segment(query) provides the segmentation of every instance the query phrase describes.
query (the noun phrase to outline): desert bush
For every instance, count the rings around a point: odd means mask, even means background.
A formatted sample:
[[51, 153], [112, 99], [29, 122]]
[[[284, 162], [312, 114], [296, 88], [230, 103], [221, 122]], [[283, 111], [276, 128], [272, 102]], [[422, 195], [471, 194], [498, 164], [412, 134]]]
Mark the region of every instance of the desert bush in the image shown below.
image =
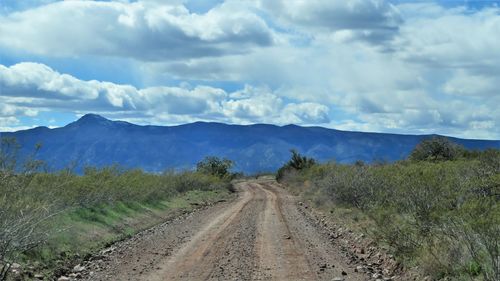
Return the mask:
[[19, 147], [15, 139], [9, 138], [1, 138], [0, 143], [0, 253], [0, 280], [5, 280], [9, 271], [10, 265], [20, 252], [28, 250], [41, 244], [45, 240], [48, 233], [42, 226], [43, 222], [55, 214], [51, 201], [46, 202], [36, 197], [24, 196], [29, 193], [29, 188], [36, 174], [42, 166], [42, 162], [38, 161], [33, 158], [39, 147], [36, 148], [33, 155], [29, 155], [23, 163], [18, 161], [19, 157], [18, 153]]
[[356, 165], [352, 166], [342, 165], [336, 165], [334, 166], [330, 166], [331, 169], [329, 173], [325, 174], [322, 179], [316, 182], [316, 185], [326, 190], [331, 199], [337, 203], [346, 205], [362, 209], [365, 209], [371, 202], [375, 195], [376, 189], [382, 185], [381, 181], [374, 175], [370, 166], [364, 165]]
[[474, 264], [479, 266], [479, 273], [483, 274], [485, 280], [500, 280], [500, 206], [497, 200], [492, 197], [482, 198], [477, 197], [471, 199], [464, 203], [458, 214], [451, 214], [449, 218], [444, 222], [442, 229], [444, 236], [449, 239], [452, 244], [462, 249], [463, 254], [467, 256], [467, 260], [469, 264]]
[[[279, 179], [317, 204], [326, 204], [333, 203], [343, 208], [355, 208], [361, 210], [373, 220], [376, 226], [371, 232], [379, 241], [387, 245], [400, 261], [407, 265], [418, 265], [435, 279], [443, 278], [466, 279], [481, 276], [482, 280], [500, 280], [499, 272], [500, 260], [499, 250], [500, 242], [500, 150], [477, 151], [462, 153], [454, 144], [441, 140], [432, 140], [415, 150], [427, 152], [406, 161], [371, 165], [358, 163], [351, 165], [345, 165], [333, 163], [318, 165], [301, 170], [286, 171]], [[440, 148], [433, 150], [422, 149], [429, 144], [432, 149], [437, 143]], [[314, 196], [322, 197], [316, 200]]]
[[452, 160], [456, 159], [464, 154], [464, 148], [445, 137], [434, 137], [429, 139], [424, 140], [418, 144], [411, 153], [409, 157], [410, 160], [418, 161], [429, 160], [433, 161], [444, 160]]
[[299, 171], [310, 168], [316, 164], [316, 162], [313, 158], [309, 158], [305, 156], [302, 156], [297, 150], [293, 149], [289, 151], [292, 153], [291, 158], [290, 160], [277, 171], [276, 177], [279, 181], [286, 173], [290, 173], [294, 170]]
[[220, 158], [213, 156], [208, 156], [197, 164], [197, 170], [198, 172], [219, 177], [220, 178], [230, 178], [231, 176], [230, 170], [234, 164], [231, 160], [224, 158]]
[[18, 259], [20, 255], [29, 253], [31, 249], [40, 246], [55, 233], [63, 230], [50, 228], [58, 224], [53, 223], [57, 216], [72, 212], [79, 213], [93, 213], [97, 210], [101, 210], [122, 204], [129, 205], [149, 204], [153, 205], [193, 190], [209, 191], [233, 189], [227, 173], [230, 166], [228, 160], [221, 160], [215, 167], [224, 169], [207, 173], [202, 171], [168, 172], [160, 174], [150, 174], [138, 169], [130, 170], [115, 166], [97, 168], [93, 167], [86, 167], [82, 174], [75, 174], [69, 168], [55, 173], [47, 173], [42, 162], [36, 160], [36, 148], [34, 154], [20, 158], [17, 153], [19, 147], [14, 139], [1, 139], [0, 166], [0, 280], [4, 280], [9, 272], [10, 265]]

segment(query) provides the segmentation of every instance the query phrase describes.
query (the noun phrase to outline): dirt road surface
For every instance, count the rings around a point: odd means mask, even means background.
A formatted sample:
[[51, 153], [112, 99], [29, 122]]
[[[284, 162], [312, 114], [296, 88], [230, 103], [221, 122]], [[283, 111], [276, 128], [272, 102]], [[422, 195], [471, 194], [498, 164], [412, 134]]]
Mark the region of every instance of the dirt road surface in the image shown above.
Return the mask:
[[330, 241], [328, 234], [318, 230], [318, 228], [307, 215], [299, 211], [296, 200], [274, 181], [261, 179], [242, 182], [235, 185], [240, 194], [237, 199], [206, 208], [169, 222], [162, 224], [118, 244], [104, 251], [103, 255], [86, 264], [87, 271], [83, 277], [87, 280], [149, 280], [153, 281], [174, 280], [370, 280], [371, 276], [357, 272], [335, 244]]

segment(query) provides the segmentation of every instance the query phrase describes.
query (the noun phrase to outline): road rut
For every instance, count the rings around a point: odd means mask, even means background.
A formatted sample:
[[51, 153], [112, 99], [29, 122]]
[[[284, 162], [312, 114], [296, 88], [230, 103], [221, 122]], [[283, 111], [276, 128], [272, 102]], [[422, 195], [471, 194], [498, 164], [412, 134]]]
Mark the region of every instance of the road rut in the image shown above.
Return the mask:
[[354, 271], [340, 251], [328, 238], [303, 212], [299, 212], [294, 197], [290, 195], [273, 180], [251, 180], [235, 184], [240, 196], [233, 201], [219, 204], [196, 212], [186, 217], [159, 225], [131, 239], [117, 244], [102, 258], [89, 264], [90, 271], [85, 278], [89, 280], [150, 280], [154, 281], [175, 280], [368, 280], [367, 276]]

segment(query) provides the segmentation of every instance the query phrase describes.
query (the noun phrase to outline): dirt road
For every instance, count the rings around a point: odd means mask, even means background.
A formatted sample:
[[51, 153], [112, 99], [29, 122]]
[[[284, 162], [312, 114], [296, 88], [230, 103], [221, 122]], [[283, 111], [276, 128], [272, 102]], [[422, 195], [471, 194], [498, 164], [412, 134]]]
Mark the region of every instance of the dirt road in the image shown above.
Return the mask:
[[318, 230], [316, 225], [304, 213], [299, 211], [295, 199], [272, 180], [254, 180], [238, 183], [239, 197], [233, 201], [218, 204], [173, 221], [162, 224], [104, 251], [104, 255], [85, 265], [87, 269], [85, 279], [90, 280], [278, 280], [369, 280], [369, 275], [356, 272], [339, 250], [328, 238], [328, 234]]

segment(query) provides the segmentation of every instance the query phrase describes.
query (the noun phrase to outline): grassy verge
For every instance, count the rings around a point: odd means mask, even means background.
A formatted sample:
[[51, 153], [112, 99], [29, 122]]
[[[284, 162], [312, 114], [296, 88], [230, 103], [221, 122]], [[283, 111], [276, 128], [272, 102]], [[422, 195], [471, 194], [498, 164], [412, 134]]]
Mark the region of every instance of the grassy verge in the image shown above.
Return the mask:
[[32, 272], [42, 273], [47, 279], [60, 271], [66, 270], [86, 257], [115, 242], [128, 238], [142, 230], [147, 229], [168, 219], [202, 206], [207, 205], [232, 196], [227, 189], [205, 191], [191, 190], [169, 199], [151, 203], [122, 202], [111, 205], [103, 205], [90, 208], [76, 208], [63, 213], [52, 220], [49, 227], [58, 231], [52, 234], [45, 244], [23, 254], [18, 261], [24, 264], [33, 266]]
[[[87, 168], [82, 176], [66, 171], [55, 173], [34, 172], [16, 173], [0, 170], [0, 256], [0, 281], [7, 275], [24, 280], [28, 278], [30, 274], [43, 272], [49, 278], [52, 270], [64, 268], [113, 242], [130, 236], [144, 229], [199, 206], [230, 197], [233, 189], [229, 177], [191, 171], [176, 173], [151, 174], [138, 170], [124, 170], [117, 167]], [[10, 267], [14, 263], [21, 263], [23, 274], [4, 274], [13, 271]]]

